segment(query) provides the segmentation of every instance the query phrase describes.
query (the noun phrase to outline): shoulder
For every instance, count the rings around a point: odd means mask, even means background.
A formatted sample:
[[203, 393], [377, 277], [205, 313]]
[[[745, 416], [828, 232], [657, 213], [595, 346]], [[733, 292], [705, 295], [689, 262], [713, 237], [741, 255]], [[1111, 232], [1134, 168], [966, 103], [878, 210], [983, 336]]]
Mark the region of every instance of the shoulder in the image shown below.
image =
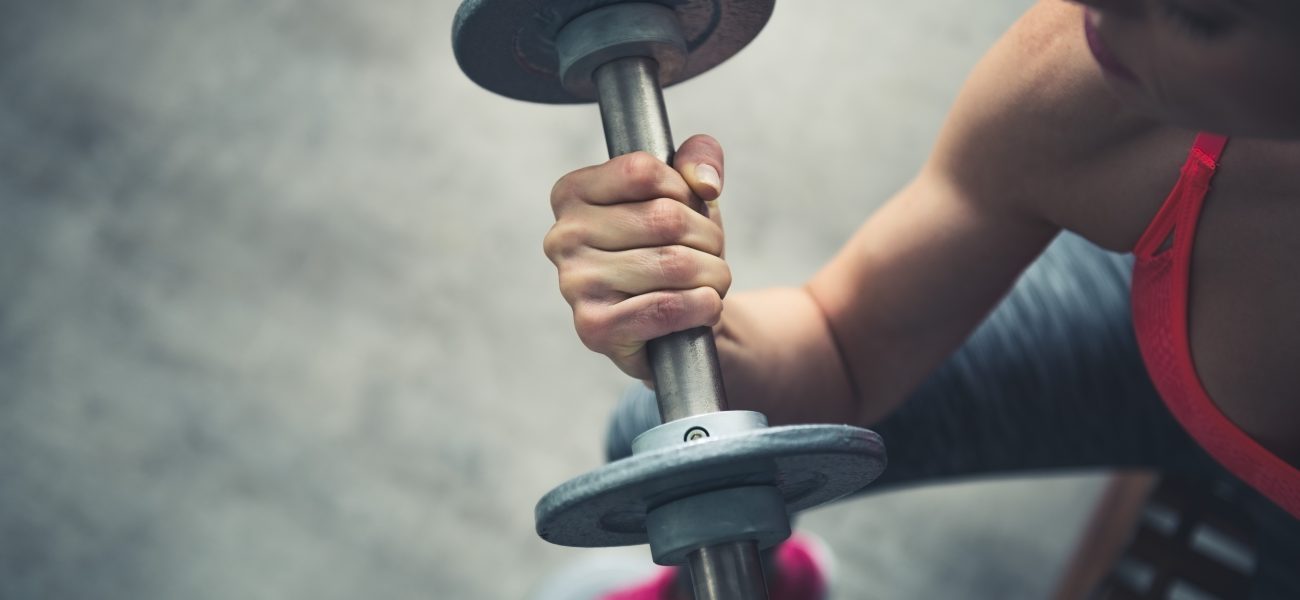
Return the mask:
[[[1019, 19], [977, 65], [957, 99], [927, 168], [987, 209], [1012, 211], [1081, 233], [1101, 245], [1118, 249], [1140, 233], [1147, 211], [1154, 211], [1175, 180], [1192, 134], [1168, 128], [1126, 107], [1115, 98], [1088, 51], [1082, 28], [1083, 12], [1078, 5], [1057, 0], [1044, 0]], [[1115, 215], [1114, 210], [1130, 210], [1132, 215]]]

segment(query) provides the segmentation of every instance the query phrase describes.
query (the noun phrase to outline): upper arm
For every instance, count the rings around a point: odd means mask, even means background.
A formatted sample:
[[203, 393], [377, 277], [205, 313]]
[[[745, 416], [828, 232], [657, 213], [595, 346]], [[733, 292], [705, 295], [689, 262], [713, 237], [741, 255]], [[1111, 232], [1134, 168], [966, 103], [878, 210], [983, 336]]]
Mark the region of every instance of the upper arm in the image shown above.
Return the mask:
[[1077, 8], [1056, 1], [1039, 5], [1019, 21], [978, 65], [960, 94], [932, 154], [915, 179], [890, 200], [859, 229], [840, 253], [808, 283], [807, 290], [823, 311], [862, 406], [862, 421], [870, 423], [884, 415], [961, 342], [1059, 231], [1058, 203], [1045, 199], [1077, 170], [1062, 166], [1085, 162], [1105, 143], [1098, 129], [1085, 122], [1095, 111], [1079, 110], [1079, 102], [1105, 101], [1088, 96], [1106, 93], [1083, 73], [1073, 73], [1072, 40], [1060, 34]]

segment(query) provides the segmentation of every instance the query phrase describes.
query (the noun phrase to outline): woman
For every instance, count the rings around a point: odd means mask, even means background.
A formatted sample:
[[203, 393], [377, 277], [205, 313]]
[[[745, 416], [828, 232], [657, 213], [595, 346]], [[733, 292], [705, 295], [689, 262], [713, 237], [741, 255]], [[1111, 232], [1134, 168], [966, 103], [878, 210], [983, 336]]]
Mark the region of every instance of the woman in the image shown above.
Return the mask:
[[643, 155], [629, 155], [565, 175], [551, 193], [557, 222], [544, 241], [582, 340], [635, 378], [649, 379], [644, 341], [696, 325], [714, 326], [729, 396], [779, 423], [818, 421], [872, 425], [893, 412], [984, 317], [1030, 262], [1064, 229], [1105, 248], [1134, 253], [1134, 318], [1144, 359], [1163, 400], [1195, 440], [1224, 467], [1295, 518], [1300, 518], [1300, 431], [1300, 240], [1300, 103], [1300, 5], [1288, 0], [1091, 0], [1078, 4], [1047, 0], [1032, 8], [982, 59], [959, 96], [932, 154], [917, 176], [864, 224], [835, 258], [802, 287], [726, 296], [730, 281], [716, 201], [722, 189], [723, 154], [715, 140], [699, 135], [684, 142], [671, 168]]

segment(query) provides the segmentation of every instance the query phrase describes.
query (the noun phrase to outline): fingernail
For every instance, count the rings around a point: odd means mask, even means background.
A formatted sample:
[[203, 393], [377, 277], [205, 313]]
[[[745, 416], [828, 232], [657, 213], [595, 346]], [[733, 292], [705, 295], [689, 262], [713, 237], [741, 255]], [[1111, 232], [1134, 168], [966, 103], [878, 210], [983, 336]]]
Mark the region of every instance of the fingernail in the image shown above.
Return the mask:
[[705, 164], [698, 164], [695, 168], [695, 174], [698, 181], [703, 184], [712, 188], [716, 194], [720, 194], [722, 185], [720, 177], [716, 169], [709, 165]]

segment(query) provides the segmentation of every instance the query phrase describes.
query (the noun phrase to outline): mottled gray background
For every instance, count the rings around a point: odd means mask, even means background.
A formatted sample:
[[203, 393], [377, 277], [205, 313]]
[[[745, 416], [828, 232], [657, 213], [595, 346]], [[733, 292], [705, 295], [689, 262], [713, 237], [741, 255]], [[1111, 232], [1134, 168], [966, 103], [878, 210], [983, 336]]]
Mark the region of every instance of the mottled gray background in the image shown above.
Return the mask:
[[[523, 598], [546, 574], [593, 552], [547, 546], [532, 533], [532, 505], [549, 487], [598, 464], [602, 422], [626, 380], [578, 342], [539, 243], [551, 220], [546, 193], [560, 173], [604, 158], [595, 108], [534, 106], [493, 96], [467, 82], [452, 60], [448, 33], [456, 4], [449, 0], [113, 0], [0, 0], [0, 598], [142, 598]], [[736, 289], [801, 282], [921, 162], [966, 70], [1030, 1], [781, 1], [769, 27], [749, 49], [711, 74], [670, 90], [668, 100], [678, 137], [711, 131], [730, 149], [726, 208]], [[825, 509], [802, 520], [836, 549], [842, 598], [1030, 598], [1044, 595], [1096, 490], [1096, 478], [1063, 478], [890, 493]]]

